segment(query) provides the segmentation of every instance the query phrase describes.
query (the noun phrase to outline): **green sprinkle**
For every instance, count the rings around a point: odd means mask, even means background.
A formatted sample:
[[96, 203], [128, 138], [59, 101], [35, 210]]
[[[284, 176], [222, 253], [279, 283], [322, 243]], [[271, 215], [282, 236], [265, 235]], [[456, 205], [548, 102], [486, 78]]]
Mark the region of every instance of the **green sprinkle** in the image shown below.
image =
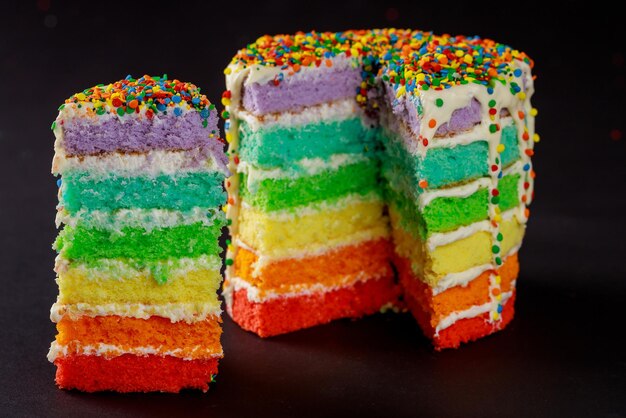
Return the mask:
[[493, 196], [491, 200], [491, 203], [495, 205], [497, 205], [499, 202], [499, 196]]
[[498, 128], [497, 130], [497, 125], [495, 124], [490, 124], [489, 129], [490, 132], [493, 133], [497, 132]]
[[225, 264], [228, 266], [234, 265], [232, 264], [234, 263], [233, 259], [228, 258], [228, 259], [225, 260]]
[[444, 103], [443, 99], [439, 98], [437, 99], [436, 99], [435, 103], [437, 107], [442, 107]]
[[124, 111], [123, 107], [118, 107], [116, 111], [119, 116], [123, 116], [125, 113], [125, 109]]
[[501, 265], [502, 263], [502, 261], [500, 257], [496, 257], [495, 260], [495, 261], [497, 265]]
[[496, 245], [492, 246], [492, 251], [495, 255], [496, 254], [500, 252], [500, 248]]
[[496, 101], [492, 99], [493, 100], [490, 100], [488, 104], [490, 108], [491, 107], [492, 108], [496, 106]]
[[498, 233], [497, 238], [498, 241], [502, 241], [503, 240], [503, 236], [502, 233]]

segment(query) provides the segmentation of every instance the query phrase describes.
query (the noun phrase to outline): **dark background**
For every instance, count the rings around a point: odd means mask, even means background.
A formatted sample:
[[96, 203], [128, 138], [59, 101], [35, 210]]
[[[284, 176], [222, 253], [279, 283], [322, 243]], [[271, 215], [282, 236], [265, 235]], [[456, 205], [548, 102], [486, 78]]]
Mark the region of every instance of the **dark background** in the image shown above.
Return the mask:
[[[517, 0], [491, 4], [469, 0], [460, 6], [437, 0], [402, 3], [365, 2], [259, 1], [249, 6], [241, 2], [151, 2], [146, 4], [28, 0], [0, 4], [0, 316], [0, 416], [302, 416], [626, 416], [626, 349], [617, 341], [624, 333], [626, 294], [625, 240], [626, 180], [624, 21], [615, 10], [598, 2], [557, 6]], [[53, 137], [49, 128], [63, 99], [87, 87], [120, 79], [127, 75], [162, 74], [196, 83], [217, 104], [224, 87], [222, 70], [236, 50], [265, 33], [288, 33], [300, 30], [336, 30], [385, 26], [408, 27], [451, 33], [479, 34], [522, 49], [535, 59], [537, 124], [542, 140], [536, 147], [536, 197], [521, 258], [516, 318], [506, 330], [457, 350], [434, 352], [409, 315], [378, 315], [357, 322], [347, 320], [263, 341], [224, 320], [224, 356], [216, 382], [207, 394], [151, 395], [84, 394], [58, 390], [54, 384], [54, 368], [45, 358], [55, 332], [48, 314], [57, 292], [52, 271], [56, 185], [50, 173]]]

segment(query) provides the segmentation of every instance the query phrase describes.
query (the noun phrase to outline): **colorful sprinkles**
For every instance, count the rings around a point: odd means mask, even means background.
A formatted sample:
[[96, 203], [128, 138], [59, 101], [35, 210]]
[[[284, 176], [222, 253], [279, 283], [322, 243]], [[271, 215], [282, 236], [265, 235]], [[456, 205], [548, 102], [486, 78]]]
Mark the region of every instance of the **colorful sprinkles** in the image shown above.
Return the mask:
[[193, 84], [169, 79], [166, 74], [162, 76], [153, 76], [145, 75], [137, 79], [129, 75], [125, 79], [106, 85], [100, 84], [75, 94], [66, 100], [59, 110], [68, 104], [76, 104], [79, 109], [86, 104], [92, 104], [86, 108], [87, 112], [92, 112], [96, 115], [115, 114], [122, 117], [128, 114], [143, 114], [150, 119], [157, 113], [167, 114], [169, 110], [176, 116], [182, 116], [184, 110], [189, 110], [193, 109], [199, 112], [205, 128], [208, 124], [208, 119], [215, 106], [203, 95], [198, 87]]
[[[474, 37], [441, 35], [415, 30], [393, 29], [354, 30], [342, 32], [299, 32], [293, 35], [262, 36], [235, 55], [230, 63], [235, 67], [244, 68], [255, 65], [270, 67], [280, 67], [284, 72], [279, 73], [273, 81], [277, 85], [288, 75], [296, 74], [304, 67], [332, 66], [334, 57], [360, 58], [363, 70], [362, 75], [363, 81], [356, 93], [356, 100], [363, 105], [367, 102], [368, 92], [376, 83], [376, 75], [392, 86], [397, 98], [417, 90], [446, 89], [455, 85], [475, 83], [490, 87], [496, 82], [505, 83], [511, 76], [520, 77], [521, 70], [512, 65], [516, 60], [525, 61], [532, 69], [533, 61], [524, 53], [489, 39]], [[511, 93], [523, 100], [526, 96], [517, 83], [511, 82]], [[224, 73], [229, 74], [232, 70], [229, 66]]]

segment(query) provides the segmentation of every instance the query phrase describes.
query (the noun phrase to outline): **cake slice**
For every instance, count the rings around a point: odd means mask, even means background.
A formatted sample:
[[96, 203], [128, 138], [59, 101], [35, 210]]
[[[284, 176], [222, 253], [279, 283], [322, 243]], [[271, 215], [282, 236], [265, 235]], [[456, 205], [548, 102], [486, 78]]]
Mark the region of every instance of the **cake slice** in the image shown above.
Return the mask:
[[[230, 229], [232, 237], [227, 256], [227, 278], [224, 288], [226, 305], [233, 319], [244, 328], [264, 337], [292, 331], [347, 317], [354, 318], [377, 312], [396, 303], [400, 292], [390, 262], [391, 246], [382, 185], [380, 181], [380, 150], [377, 138], [377, 124], [355, 100], [355, 92], [362, 82], [360, 68], [343, 55], [315, 58], [314, 63], [297, 71], [254, 61], [247, 64], [248, 53], [241, 50], [227, 70], [228, 90], [223, 99], [230, 114], [227, 123], [231, 171], [237, 174], [228, 180]], [[269, 48], [281, 49], [280, 38], [263, 37], [260, 41]], [[293, 42], [294, 37], [284, 36], [284, 42]]]
[[151, 391], [176, 392], [186, 388], [206, 390], [217, 373], [218, 360], [222, 357], [220, 303], [216, 294], [221, 282], [221, 248], [217, 243], [226, 219], [221, 208], [226, 199], [222, 184], [227, 171], [214, 105], [192, 84], [161, 77], [144, 76], [135, 80], [130, 77], [112, 84], [95, 86], [73, 95], [61, 107], [53, 128], [56, 138], [52, 173], [60, 175], [57, 225], [64, 225], [54, 245], [58, 253], [55, 268], [59, 290], [58, 298], [51, 311], [51, 318], [57, 325], [58, 334], [50, 349], [48, 359], [57, 366], [56, 381], [60, 388], [87, 391], [147, 392]]

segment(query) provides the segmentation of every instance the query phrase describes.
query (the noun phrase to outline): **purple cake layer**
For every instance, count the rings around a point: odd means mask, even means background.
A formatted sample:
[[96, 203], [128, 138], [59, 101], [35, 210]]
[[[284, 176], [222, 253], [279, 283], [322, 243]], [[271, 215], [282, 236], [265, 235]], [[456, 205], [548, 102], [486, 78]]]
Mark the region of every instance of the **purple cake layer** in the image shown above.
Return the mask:
[[263, 84], [253, 83], [244, 86], [243, 93], [243, 105], [247, 111], [257, 115], [287, 111], [297, 111], [304, 107], [349, 98], [354, 98], [362, 80], [359, 68], [344, 68], [334, 70], [323, 69], [319, 71], [313, 70], [308, 70], [306, 75], [302, 74], [297, 77], [287, 77], [277, 85], [272, 81]]
[[222, 143], [218, 141], [219, 133], [217, 125], [218, 120], [217, 113], [214, 109], [208, 117], [206, 127], [203, 127], [203, 120], [198, 112], [186, 112], [180, 116], [156, 114], [152, 119], [145, 117], [138, 118], [126, 116], [122, 118], [113, 117], [94, 123], [92, 119], [84, 118], [69, 118], [63, 122], [63, 140], [62, 145], [68, 155], [92, 155], [107, 152], [121, 151], [126, 152], [146, 152], [152, 150], [185, 150], [208, 147], [214, 150], [213, 154], [223, 161]]
[[[449, 121], [440, 125], [436, 131], [435, 137], [442, 137], [465, 131], [480, 123], [482, 119], [482, 108], [480, 102], [474, 98], [468, 106], [454, 110]], [[417, 107], [412, 100], [400, 100], [396, 99], [392, 88], [386, 85], [386, 100], [395, 115], [399, 117], [407, 126], [416, 137], [420, 134], [421, 115], [418, 114]]]

